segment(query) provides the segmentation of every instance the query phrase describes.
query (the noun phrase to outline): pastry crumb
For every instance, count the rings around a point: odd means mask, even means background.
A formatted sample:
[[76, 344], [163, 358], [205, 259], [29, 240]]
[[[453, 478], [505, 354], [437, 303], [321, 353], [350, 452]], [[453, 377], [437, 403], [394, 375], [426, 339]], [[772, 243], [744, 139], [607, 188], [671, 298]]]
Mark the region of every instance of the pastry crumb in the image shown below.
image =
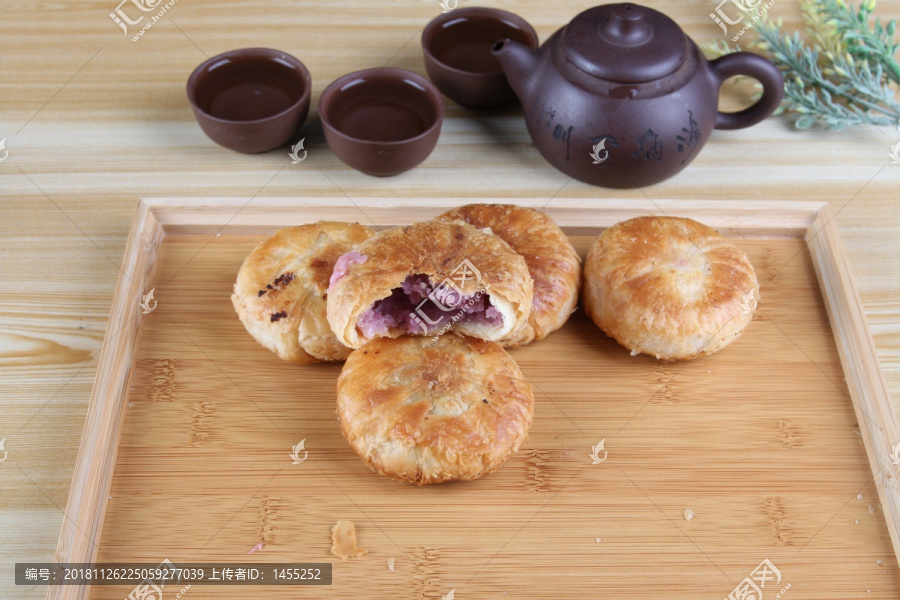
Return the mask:
[[695, 512], [691, 509], [689, 508], [684, 510], [683, 516], [686, 521], [690, 521], [694, 518]]
[[392, 573], [395, 569], [395, 558], [390, 556], [387, 560], [387, 566]]
[[260, 542], [248, 551], [248, 555], [251, 555], [261, 550], [262, 550], [265, 545], [265, 543], [264, 542]]
[[860, 493], [857, 494], [857, 499], [860, 500], [862, 500], [864, 496]]
[[601, 544], [602, 538], [597, 537], [599, 538], [595, 538], [595, 542], [599, 544], [600, 542]]
[[857, 523], [857, 526], [860, 522], [859, 519], [855, 519], [854, 521], [856, 525]]
[[332, 537], [333, 545], [331, 549], [332, 554], [344, 560], [348, 558], [361, 556], [367, 553], [367, 550], [358, 547], [356, 537], [355, 526], [352, 521], [346, 520], [338, 520], [336, 524], [332, 527]]
[[868, 507], [868, 512], [871, 514], [875, 514], [875, 511], [874, 506], [870, 505]]

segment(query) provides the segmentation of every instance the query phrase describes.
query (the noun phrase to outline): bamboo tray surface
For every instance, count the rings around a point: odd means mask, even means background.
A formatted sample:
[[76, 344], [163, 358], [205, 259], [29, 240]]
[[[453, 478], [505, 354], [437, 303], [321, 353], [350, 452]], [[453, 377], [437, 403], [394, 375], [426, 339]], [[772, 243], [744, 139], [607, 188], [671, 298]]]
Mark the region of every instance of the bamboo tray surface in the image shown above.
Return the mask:
[[[897, 552], [897, 488], [890, 444], [900, 437], [839, 239], [826, 205], [770, 202], [627, 203], [608, 200], [554, 200], [546, 209], [566, 230], [582, 256], [601, 229], [630, 216], [652, 213], [693, 217], [733, 236], [751, 258], [761, 283], [759, 311], [737, 343], [712, 357], [668, 364], [630, 354], [607, 337], [579, 309], [564, 328], [544, 340], [510, 352], [533, 385], [537, 409], [528, 441], [500, 470], [478, 481], [417, 488], [372, 474], [344, 441], [335, 417], [334, 386], [340, 364], [300, 366], [281, 362], [252, 339], [235, 316], [229, 297], [238, 267], [255, 244], [278, 227], [323, 219], [350, 220], [383, 226], [414, 222], [475, 199], [429, 199], [358, 206], [348, 199], [264, 199], [143, 200], [138, 206], [91, 403], [57, 557], [60, 562], [333, 562], [331, 587], [191, 587], [188, 598], [446, 598], [548, 598], [673, 598], [722, 600], [767, 559], [782, 579], [767, 581], [762, 597], [812, 598], [900, 598]], [[330, 554], [330, 527], [340, 518], [354, 521], [365, 556], [343, 562]], [[124, 598], [133, 586], [51, 587], [47, 598]], [[606, 461], [592, 465], [591, 447], [605, 439]], [[308, 459], [295, 465], [288, 453], [303, 439]], [[142, 315], [140, 297], [152, 288], [157, 306]]]

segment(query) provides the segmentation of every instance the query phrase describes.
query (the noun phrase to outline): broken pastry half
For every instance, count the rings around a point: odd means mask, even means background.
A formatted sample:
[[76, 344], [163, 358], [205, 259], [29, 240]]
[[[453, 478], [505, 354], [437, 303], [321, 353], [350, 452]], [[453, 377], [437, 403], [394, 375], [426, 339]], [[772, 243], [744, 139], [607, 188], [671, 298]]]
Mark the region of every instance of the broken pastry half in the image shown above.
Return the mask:
[[326, 318], [326, 294], [334, 266], [341, 256], [374, 234], [372, 230], [359, 224], [328, 222], [283, 228], [257, 246], [244, 261], [238, 273], [232, 297], [233, 306], [248, 332], [262, 345], [284, 360], [302, 364], [344, 360], [350, 351], [333, 335]]
[[514, 338], [527, 323], [533, 300], [533, 283], [524, 259], [500, 238], [461, 221], [443, 222], [429, 221], [379, 232], [337, 260], [328, 290], [327, 311], [328, 322], [337, 339], [346, 346], [359, 348], [369, 341], [380, 337], [395, 338], [405, 335], [437, 335], [451, 330], [484, 340], [501, 341]]
[[376, 472], [401, 481], [423, 485], [455, 480], [472, 480], [493, 471], [517, 451], [527, 436], [533, 417], [534, 401], [532, 389], [518, 365], [499, 344], [449, 333], [436, 340], [432, 337], [406, 336], [396, 339], [377, 339], [352, 352], [337, 381], [337, 412], [343, 435], [363, 460]]
[[519, 335], [502, 345], [509, 346], [520, 346], [542, 338], [561, 327], [575, 310], [582, 282], [581, 260], [568, 238], [556, 223], [544, 213], [534, 209], [510, 204], [470, 204], [450, 210], [437, 217], [437, 220], [462, 220], [480, 229], [487, 228], [506, 242], [524, 258], [534, 285], [532, 310], [527, 325], [521, 329]]

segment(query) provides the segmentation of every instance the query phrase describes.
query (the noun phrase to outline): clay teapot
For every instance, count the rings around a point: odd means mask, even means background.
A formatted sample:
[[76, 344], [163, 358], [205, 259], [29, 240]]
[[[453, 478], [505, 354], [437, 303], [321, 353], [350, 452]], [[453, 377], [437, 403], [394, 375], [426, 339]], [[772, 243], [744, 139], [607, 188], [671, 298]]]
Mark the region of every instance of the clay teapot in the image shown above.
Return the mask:
[[[780, 103], [783, 93], [783, 77], [775, 65], [761, 56], [740, 51], [709, 62], [694, 43], [672, 19], [657, 11], [633, 3], [598, 5], [579, 14], [570, 23], [557, 31], [536, 51], [512, 39], [498, 41], [492, 49], [524, 109], [528, 131], [536, 147], [547, 160], [565, 174], [594, 185], [617, 188], [631, 188], [652, 185], [676, 174], [694, 159], [714, 129], [737, 129], [754, 125], [770, 115]], [[738, 74], [756, 78], [763, 86], [762, 96], [755, 104], [736, 113], [718, 112], [718, 90], [725, 80]]]

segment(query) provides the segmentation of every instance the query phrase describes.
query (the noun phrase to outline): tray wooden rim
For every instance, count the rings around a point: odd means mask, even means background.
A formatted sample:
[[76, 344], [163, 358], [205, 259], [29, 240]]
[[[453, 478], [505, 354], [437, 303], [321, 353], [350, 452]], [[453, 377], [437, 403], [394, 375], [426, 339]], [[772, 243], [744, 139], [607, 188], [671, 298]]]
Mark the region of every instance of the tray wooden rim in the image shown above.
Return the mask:
[[[286, 216], [357, 220], [384, 226], [426, 219], [448, 208], [474, 202], [509, 203], [509, 198], [369, 198], [363, 199], [310, 197], [298, 198], [227, 198], [152, 198], [138, 201], [128, 238], [76, 462], [56, 554], [55, 562], [89, 563], [95, 561], [109, 494], [141, 327], [140, 300], [151, 282], [159, 249], [166, 235], [233, 233], [261, 234], [284, 225]], [[516, 199], [515, 203], [545, 210], [565, 229], [607, 227], [621, 220], [646, 213], [691, 217], [732, 236], [803, 238], [807, 243], [837, 347], [896, 558], [900, 561], [900, 489], [896, 483], [900, 465], [891, 462], [894, 440], [900, 448], [900, 429], [846, 255], [830, 206], [823, 202], [709, 200], [705, 201], [668, 200], [644, 201], [612, 199]], [[83, 600], [88, 598], [90, 586], [50, 586], [47, 600]]]

